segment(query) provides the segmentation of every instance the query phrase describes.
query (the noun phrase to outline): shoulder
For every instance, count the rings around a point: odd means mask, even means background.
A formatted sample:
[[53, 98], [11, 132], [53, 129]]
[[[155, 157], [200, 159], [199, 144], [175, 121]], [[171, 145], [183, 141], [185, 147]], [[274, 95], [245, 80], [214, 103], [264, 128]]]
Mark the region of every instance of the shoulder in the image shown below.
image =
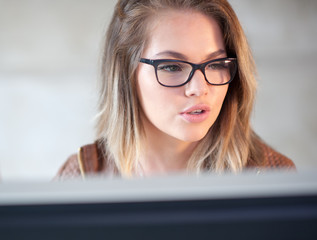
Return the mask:
[[83, 146], [79, 148], [77, 154], [72, 154], [66, 161], [59, 170], [55, 178], [53, 179], [61, 180], [78, 178], [82, 177], [83, 179], [86, 175], [90, 175], [98, 173], [102, 166], [98, 152], [97, 143], [89, 144]]
[[266, 166], [271, 166], [275, 168], [295, 168], [295, 165], [292, 160], [280, 153], [276, 151], [272, 148], [269, 146], [265, 144], [263, 144], [262, 147], [264, 160], [263, 164]]
[[78, 178], [82, 176], [79, 163], [77, 154], [74, 154], [69, 157], [68, 158], [65, 163], [61, 166], [57, 174], [54, 178], [54, 180], [61, 180]]
[[99, 174], [105, 174], [109, 176], [115, 175], [117, 173], [114, 168], [112, 164], [108, 162], [102, 150], [102, 145], [96, 141], [95, 143], [89, 144], [83, 146], [78, 149], [78, 153], [70, 156], [62, 166], [58, 172], [55, 178], [59, 180], [70, 179], [94, 175]]
[[291, 170], [292, 169], [296, 169], [294, 162], [290, 159], [284, 155], [278, 152], [268, 145], [263, 142], [259, 142], [261, 143], [257, 146], [260, 148], [262, 157], [261, 161], [256, 162], [251, 159], [248, 161], [247, 166], [248, 167], [270, 168], [273, 169], [287, 169]]

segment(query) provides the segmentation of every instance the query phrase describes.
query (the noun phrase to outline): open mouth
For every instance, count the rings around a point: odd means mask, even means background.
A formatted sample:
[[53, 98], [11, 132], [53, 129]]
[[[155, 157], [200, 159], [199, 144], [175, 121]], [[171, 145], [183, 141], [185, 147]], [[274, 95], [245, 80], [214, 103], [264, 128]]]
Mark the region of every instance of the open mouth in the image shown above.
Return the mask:
[[197, 104], [190, 107], [188, 108], [184, 111], [179, 114], [188, 122], [191, 123], [199, 123], [205, 121], [210, 115], [210, 111], [211, 111], [210, 107], [206, 104]]
[[206, 111], [204, 110], [195, 110], [187, 113], [193, 115], [198, 115], [203, 113]]

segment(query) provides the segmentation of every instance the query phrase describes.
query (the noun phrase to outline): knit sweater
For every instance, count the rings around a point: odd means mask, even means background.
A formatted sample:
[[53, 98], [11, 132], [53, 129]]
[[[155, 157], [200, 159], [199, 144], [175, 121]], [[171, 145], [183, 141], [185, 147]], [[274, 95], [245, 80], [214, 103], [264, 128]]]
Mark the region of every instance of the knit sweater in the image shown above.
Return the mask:
[[[84, 177], [87, 175], [95, 175], [100, 174], [108, 176], [114, 176], [119, 174], [115, 167], [111, 163], [107, 162], [100, 150], [97, 143], [93, 143], [88, 145], [82, 146], [79, 150], [77, 154], [71, 155], [59, 170], [55, 178], [56, 179], [60, 180]], [[244, 169], [256, 169], [257, 173], [263, 172], [268, 169], [278, 169], [295, 170], [295, 165], [291, 160], [285, 156], [277, 152], [267, 145], [263, 143], [261, 145], [263, 156], [263, 161], [260, 163], [256, 163], [250, 159], [248, 161]]]

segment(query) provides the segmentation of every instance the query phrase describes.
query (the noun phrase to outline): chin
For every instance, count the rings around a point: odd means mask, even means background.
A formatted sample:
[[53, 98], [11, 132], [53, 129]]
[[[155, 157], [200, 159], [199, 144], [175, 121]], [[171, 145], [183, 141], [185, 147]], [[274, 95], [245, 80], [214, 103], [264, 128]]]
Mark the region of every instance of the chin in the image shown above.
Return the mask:
[[203, 131], [199, 132], [195, 131], [196, 132], [186, 132], [186, 133], [179, 136], [177, 138], [182, 141], [187, 142], [197, 142], [203, 139], [206, 135], [208, 131]]

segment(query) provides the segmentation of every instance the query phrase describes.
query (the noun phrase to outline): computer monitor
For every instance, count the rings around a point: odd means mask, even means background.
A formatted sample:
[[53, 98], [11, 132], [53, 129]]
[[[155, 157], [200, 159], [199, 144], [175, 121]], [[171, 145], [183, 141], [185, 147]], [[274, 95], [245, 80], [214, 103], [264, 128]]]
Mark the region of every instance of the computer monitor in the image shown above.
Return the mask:
[[317, 239], [317, 176], [316, 171], [302, 173], [287, 173], [273, 172], [261, 176], [250, 173], [237, 175], [213, 176], [204, 175], [199, 177], [189, 176], [177, 176], [158, 178], [128, 180], [112, 179], [94, 179], [86, 181], [73, 181], [58, 183], [0, 183], [0, 239], [152, 239], [274, 239]]

